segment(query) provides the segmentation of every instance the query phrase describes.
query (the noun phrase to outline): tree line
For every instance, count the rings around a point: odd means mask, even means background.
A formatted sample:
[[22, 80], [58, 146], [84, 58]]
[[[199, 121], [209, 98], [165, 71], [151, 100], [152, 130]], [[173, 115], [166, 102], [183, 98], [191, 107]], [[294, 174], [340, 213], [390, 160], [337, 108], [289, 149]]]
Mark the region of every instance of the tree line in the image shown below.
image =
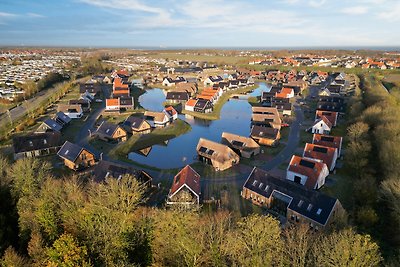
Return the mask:
[[400, 98], [387, 92], [376, 75], [368, 73], [360, 75], [360, 84], [361, 90], [354, 97], [350, 106], [349, 114], [352, 121], [348, 129], [348, 143], [346, 147], [346, 162], [347, 168], [351, 169], [352, 205], [348, 211], [355, 224], [361, 232], [371, 234], [379, 243], [386, 260], [397, 262], [398, 267], [400, 256], [400, 170], [398, 166], [400, 159], [400, 119], [399, 115], [400, 109]]
[[255, 214], [240, 218], [224, 210], [211, 214], [198, 211], [185, 211], [178, 208], [170, 209], [146, 207], [146, 189], [134, 177], [127, 175], [118, 180], [110, 178], [104, 183], [97, 183], [75, 177], [56, 178], [52, 176], [50, 163], [36, 159], [22, 159], [10, 164], [6, 158], [0, 157], [0, 244], [1, 266], [212, 266], [379, 266], [382, 261], [379, 245], [367, 234], [360, 234], [345, 224], [338, 224], [324, 232], [314, 232], [306, 225], [282, 228], [276, 218]]

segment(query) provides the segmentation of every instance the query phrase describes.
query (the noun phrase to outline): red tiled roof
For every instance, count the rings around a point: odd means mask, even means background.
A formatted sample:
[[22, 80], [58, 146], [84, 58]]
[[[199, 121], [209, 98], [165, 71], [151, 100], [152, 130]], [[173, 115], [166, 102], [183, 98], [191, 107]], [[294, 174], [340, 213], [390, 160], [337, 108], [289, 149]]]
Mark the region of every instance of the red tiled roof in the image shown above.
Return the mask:
[[[288, 170], [297, 173], [307, 176], [308, 178], [305, 184], [306, 187], [310, 189], [314, 189], [318, 181], [318, 178], [323, 169], [325, 165], [325, 163], [315, 161], [294, 155], [293, 155], [291, 160], [289, 166]], [[310, 168], [305, 166], [300, 165], [301, 160], [307, 161], [313, 163], [314, 163], [314, 168]]]
[[118, 98], [113, 98], [111, 99], [106, 99], [106, 106], [119, 106], [120, 104], [120, 102]]
[[197, 99], [189, 99], [186, 103], [187, 106], [193, 106], [194, 107], [196, 105], [197, 101]]
[[188, 165], [186, 165], [174, 178], [169, 195], [170, 196], [174, 195], [177, 192], [181, 189], [183, 185], [186, 185], [191, 191], [199, 196], [201, 192], [200, 187], [200, 175]]
[[[314, 134], [313, 137], [313, 143], [319, 145], [329, 147], [333, 147], [338, 149], [338, 151], [341, 147], [342, 141], [342, 137], [336, 136], [325, 135], [319, 134]], [[331, 139], [332, 141], [333, 142], [328, 141], [324, 141], [323, 139]]]
[[316, 110], [316, 115], [315, 120], [320, 119], [324, 116], [331, 124], [331, 125], [335, 126], [337, 122], [337, 120], [338, 112], [334, 112], [321, 110]]
[[[313, 158], [316, 159], [321, 160], [327, 165], [330, 170], [332, 169], [335, 158], [335, 154], [336, 148], [306, 143], [303, 154], [303, 157]], [[324, 150], [327, 152], [322, 152]]]

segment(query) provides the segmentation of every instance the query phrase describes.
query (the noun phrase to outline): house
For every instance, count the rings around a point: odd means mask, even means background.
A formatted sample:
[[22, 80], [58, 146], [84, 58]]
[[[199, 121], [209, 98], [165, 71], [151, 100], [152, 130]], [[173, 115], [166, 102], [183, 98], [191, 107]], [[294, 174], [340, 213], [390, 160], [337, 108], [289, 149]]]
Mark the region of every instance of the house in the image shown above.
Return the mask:
[[230, 168], [234, 165], [239, 163], [240, 158], [232, 149], [225, 145], [218, 143], [202, 138], [200, 138], [196, 148], [200, 161], [210, 164], [218, 171], [222, 171]]
[[272, 97], [271, 107], [276, 108], [282, 116], [291, 116], [292, 114], [292, 104], [290, 103], [288, 98], [278, 98], [274, 97], [273, 99]]
[[235, 152], [241, 156], [241, 157], [250, 158], [260, 153], [260, 145], [251, 138], [225, 132], [222, 133], [222, 138], [221, 143], [228, 146]]
[[172, 122], [176, 120], [177, 118], [178, 120], [178, 112], [171, 106], [167, 106], [169, 107], [166, 107], [163, 111], [167, 116], [170, 122]]
[[43, 156], [53, 154], [55, 154], [62, 145], [60, 133], [56, 132], [47, 132], [43, 133], [38, 133], [21, 136], [17, 136], [13, 138], [14, 160], [22, 158], [35, 157]]
[[194, 111], [197, 112], [204, 113], [208, 113], [212, 112], [213, 108], [213, 106], [211, 102], [207, 100], [203, 99], [199, 99], [196, 102], [195, 106], [194, 104]]
[[120, 108], [120, 109], [125, 110], [129, 110], [134, 109], [134, 101], [133, 97], [127, 96], [121, 96], [120, 98], [119, 96]]
[[331, 224], [339, 213], [343, 209], [338, 199], [329, 196], [319, 191], [312, 190], [288, 180], [278, 178], [271, 175], [266, 171], [255, 167], [250, 174], [244, 184], [240, 195], [245, 199], [252, 201], [253, 204], [266, 208], [281, 216], [286, 219], [283, 223], [289, 223], [294, 225], [299, 224], [306, 224], [316, 231], [324, 229]]
[[171, 89], [175, 92], [186, 92], [190, 95], [188, 96], [194, 96], [198, 91], [198, 87], [197, 83], [193, 82], [182, 82], [176, 84], [175, 88]]
[[146, 134], [151, 132], [151, 126], [145, 119], [131, 115], [125, 120], [123, 124], [125, 129], [133, 134]]
[[167, 198], [167, 205], [181, 205], [188, 206], [199, 205], [200, 201], [201, 190], [200, 183], [200, 175], [192, 168], [188, 165], [187, 165], [175, 175], [172, 185]]
[[197, 99], [190, 99], [186, 102], [185, 106], [185, 110], [191, 111], [193, 112], [197, 102]]
[[169, 77], [167, 77], [163, 79], [162, 85], [165, 86], [170, 87], [175, 85], [179, 83], [186, 83], [186, 82], [185, 78], [181, 77], [177, 77], [176, 79], [173, 79]]
[[281, 128], [282, 121], [281, 121], [278, 109], [275, 107], [252, 107], [252, 125], [271, 127], [280, 130]]
[[307, 189], [318, 189], [322, 187], [325, 182], [325, 178], [329, 175], [329, 171], [327, 165], [319, 160], [301, 157], [293, 155], [287, 169], [286, 179], [287, 179], [296, 183], [304, 185]]
[[90, 101], [87, 99], [72, 99], [74, 100], [69, 100], [69, 105], [80, 105], [84, 113], [85, 112], [90, 112]]
[[80, 87], [80, 94], [83, 94], [88, 93], [93, 96], [94, 96], [98, 95], [101, 91], [101, 86], [100, 88], [99, 84], [91, 83], [86, 83], [82, 84], [81, 82]]
[[78, 119], [82, 117], [83, 115], [83, 110], [80, 104], [73, 105], [63, 104], [59, 104], [57, 110], [59, 113], [60, 111], [62, 112], [66, 115], [72, 119]]
[[332, 147], [337, 149], [337, 156], [339, 157], [341, 155], [342, 141], [343, 138], [338, 136], [333, 136], [318, 134], [314, 134], [312, 143], [318, 145], [329, 147]]
[[159, 112], [145, 111], [144, 115], [148, 121], [151, 126], [157, 128], [161, 128], [165, 127], [169, 125], [170, 121], [169, 117], [163, 112]]
[[62, 126], [54, 120], [49, 118], [43, 121], [35, 132], [36, 133], [40, 133], [51, 132], [59, 132], [62, 130]]
[[84, 148], [72, 143], [68, 141], [66, 141], [60, 149], [57, 154], [58, 156], [64, 160], [64, 164], [69, 168], [76, 171], [85, 168], [95, 165], [95, 155], [91, 152]]
[[280, 131], [277, 129], [270, 127], [266, 127], [253, 125], [251, 129], [251, 131], [250, 135], [258, 144], [267, 146], [271, 146], [273, 147], [278, 145], [279, 143], [280, 135]]
[[322, 117], [314, 122], [313, 126], [308, 130], [311, 130], [311, 133], [324, 134], [329, 134], [332, 128], [332, 124], [326, 117], [322, 115]]
[[214, 84], [218, 84], [218, 83], [223, 81], [223, 78], [220, 76], [210, 76], [204, 80], [204, 86], [213, 86]]
[[119, 112], [120, 110], [120, 98], [109, 98], [111, 99], [106, 99], [106, 106], [105, 111], [112, 112]]
[[167, 92], [166, 99], [167, 102], [174, 104], [179, 104], [177, 103], [185, 104], [189, 99], [189, 93], [185, 91], [186, 92]]
[[337, 158], [338, 157], [338, 153], [336, 148], [323, 146], [314, 144], [306, 143], [303, 153], [303, 157], [315, 159], [319, 160], [326, 164], [329, 170], [333, 171], [335, 167]]
[[121, 179], [125, 175], [130, 175], [134, 177], [142, 184], [148, 187], [151, 187], [152, 178], [149, 174], [142, 170], [138, 170], [130, 166], [118, 164], [117, 163], [101, 160], [95, 167], [93, 171], [93, 181], [100, 183], [105, 182], [109, 178]]
[[71, 119], [71, 118], [67, 116], [67, 115], [62, 112], [57, 112], [54, 118], [54, 119], [57, 123], [63, 127], [64, 127], [70, 123]]
[[315, 116], [315, 120], [318, 120], [323, 118], [321, 117], [325, 117], [331, 124], [334, 128], [337, 124], [338, 112], [334, 112], [321, 110], [316, 110]]
[[294, 90], [292, 88], [284, 87], [280, 92], [276, 94], [276, 97], [285, 98], [293, 98], [294, 96]]
[[119, 125], [103, 121], [96, 131], [92, 134], [95, 136], [104, 141], [108, 142], [110, 141], [123, 142], [127, 140], [127, 131]]
[[345, 107], [346, 107], [344, 98], [343, 97], [333, 96], [321, 96], [319, 97], [318, 98], [317, 109], [319, 110], [323, 110], [327, 111], [343, 113], [345, 112]]

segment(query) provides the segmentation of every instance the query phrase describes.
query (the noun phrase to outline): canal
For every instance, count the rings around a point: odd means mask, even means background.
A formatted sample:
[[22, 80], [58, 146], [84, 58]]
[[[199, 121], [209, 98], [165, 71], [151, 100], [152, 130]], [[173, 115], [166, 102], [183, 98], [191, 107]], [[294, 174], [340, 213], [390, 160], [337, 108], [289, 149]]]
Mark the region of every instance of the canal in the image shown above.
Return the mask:
[[[184, 120], [190, 124], [192, 128], [190, 132], [172, 139], [165, 143], [153, 145], [154, 146], [138, 151], [133, 151], [127, 156], [133, 161], [162, 169], [179, 168], [196, 161], [196, 147], [200, 137], [202, 137], [213, 141], [220, 142], [222, 132], [227, 132], [244, 136], [249, 136], [250, 132], [251, 114], [251, 106], [246, 99], [231, 99], [226, 102], [221, 110], [220, 119], [212, 121], [194, 118], [191, 116], [179, 115], [180, 119]], [[158, 111], [162, 111], [165, 100], [165, 95], [162, 89], [149, 89], [142, 95], [139, 98], [140, 105], [147, 110]], [[260, 96], [262, 92], [271, 90], [268, 84], [260, 83], [258, 88], [245, 95], [255, 97]]]

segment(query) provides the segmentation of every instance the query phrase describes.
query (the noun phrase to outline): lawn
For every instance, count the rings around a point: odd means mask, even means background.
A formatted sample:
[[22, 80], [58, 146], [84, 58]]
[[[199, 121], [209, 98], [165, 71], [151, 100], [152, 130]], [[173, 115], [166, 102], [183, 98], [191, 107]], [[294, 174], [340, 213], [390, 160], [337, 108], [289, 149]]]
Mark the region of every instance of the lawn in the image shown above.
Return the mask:
[[133, 135], [125, 142], [118, 144], [115, 148], [110, 151], [109, 156], [116, 158], [121, 158], [126, 159], [126, 155], [132, 151], [142, 149], [174, 138], [178, 136], [186, 133], [191, 130], [191, 126], [184, 121], [179, 119], [170, 125], [164, 128], [159, 128], [152, 131], [151, 133], [143, 135]]
[[220, 112], [224, 104], [228, 101], [230, 97], [234, 94], [247, 93], [245, 92], [251, 91], [257, 88], [258, 84], [253, 86], [247, 87], [231, 91], [226, 92], [220, 97], [218, 101], [214, 106], [213, 111], [210, 113], [205, 113], [193, 112], [185, 110], [182, 111], [183, 114], [185, 114], [193, 116], [201, 119], [212, 120], [218, 120], [220, 117]]

